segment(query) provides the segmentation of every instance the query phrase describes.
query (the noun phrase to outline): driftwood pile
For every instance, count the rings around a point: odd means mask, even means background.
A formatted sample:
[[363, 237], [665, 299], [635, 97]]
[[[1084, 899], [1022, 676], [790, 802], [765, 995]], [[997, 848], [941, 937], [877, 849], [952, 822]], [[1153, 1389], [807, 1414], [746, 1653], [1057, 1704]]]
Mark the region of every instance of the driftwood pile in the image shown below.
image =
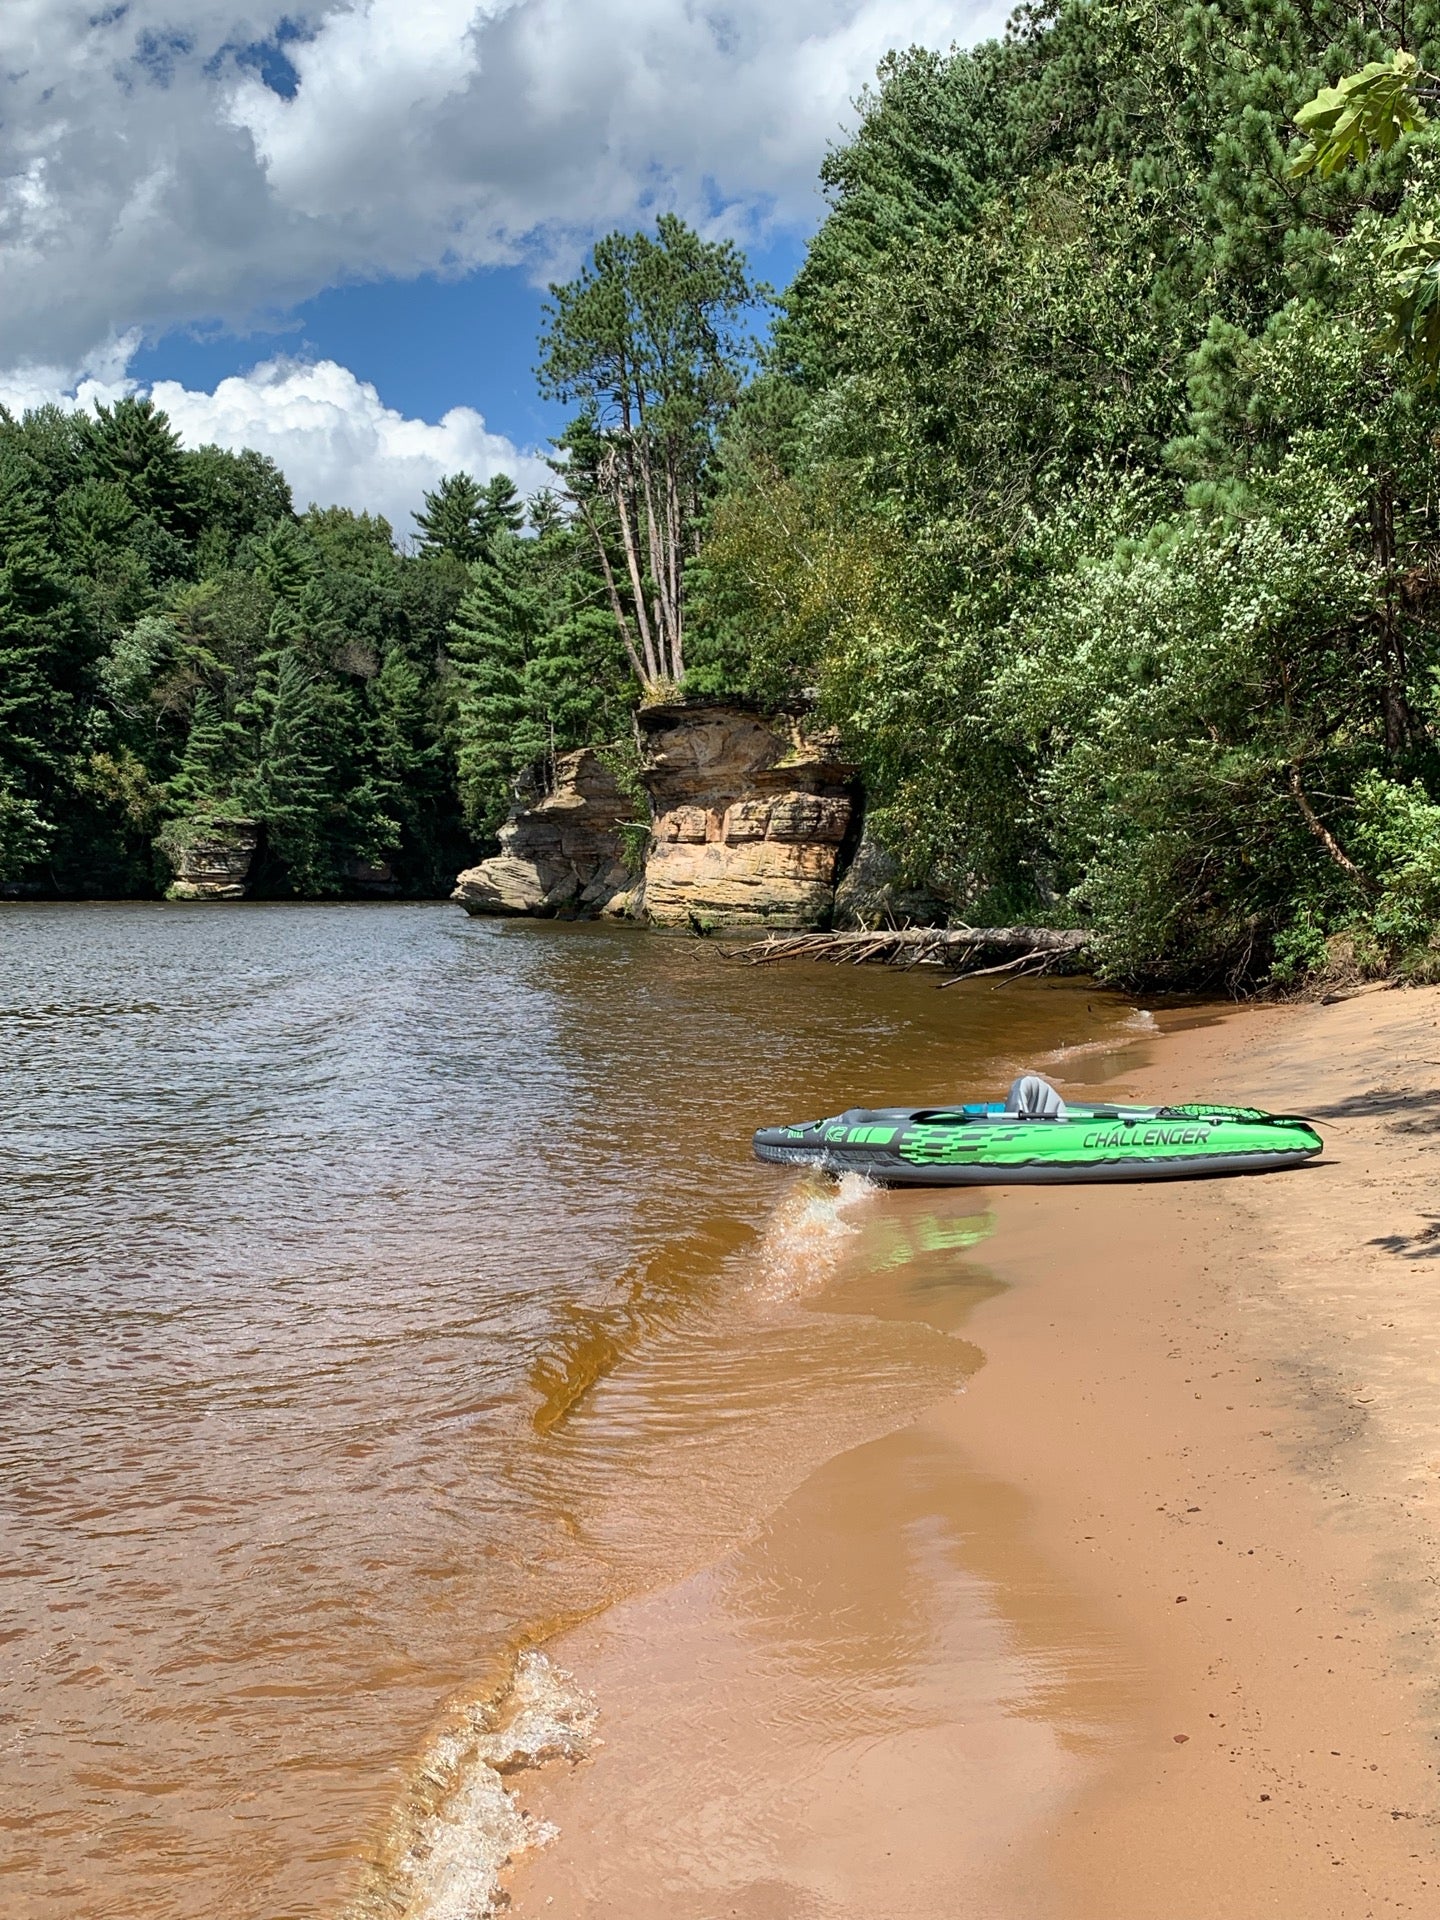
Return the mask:
[[[921, 965], [950, 967], [952, 977], [939, 984], [948, 986], [960, 980], [990, 974], [1039, 974], [1067, 961], [1077, 963], [1091, 940], [1085, 931], [1024, 927], [882, 929], [852, 932], [771, 934], [762, 940], [723, 948], [724, 956], [751, 966], [792, 959], [825, 960], [837, 965], [877, 962], [908, 968]], [[996, 953], [1010, 955], [997, 964], [974, 964]]]

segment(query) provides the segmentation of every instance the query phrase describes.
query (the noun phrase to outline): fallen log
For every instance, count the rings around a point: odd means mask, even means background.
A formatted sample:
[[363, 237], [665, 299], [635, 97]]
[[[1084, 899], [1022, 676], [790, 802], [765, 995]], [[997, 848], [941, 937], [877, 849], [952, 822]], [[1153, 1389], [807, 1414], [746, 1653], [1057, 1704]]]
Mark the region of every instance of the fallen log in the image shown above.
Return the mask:
[[[859, 964], [874, 961], [907, 967], [923, 964], [958, 968], [955, 979], [1032, 968], [1039, 972], [1067, 960], [1076, 961], [1089, 946], [1091, 936], [1083, 929], [960, 926], [945, 928], [911, 928], [849, 932], [773, 934], [760, 941], [720, 948], [723, 956], [752, 966], [792, 959], [824, 960], [836, 964]], [[998, 966], [972, 967], [969, 962], [994, 955], [1012, 955]]]

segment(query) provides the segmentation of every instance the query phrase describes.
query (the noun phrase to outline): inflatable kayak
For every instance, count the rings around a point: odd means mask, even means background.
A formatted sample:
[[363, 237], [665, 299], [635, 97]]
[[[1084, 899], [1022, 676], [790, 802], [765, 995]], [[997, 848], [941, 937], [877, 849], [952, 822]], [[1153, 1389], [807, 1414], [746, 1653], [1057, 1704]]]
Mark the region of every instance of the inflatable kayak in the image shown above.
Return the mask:
[[1006, 1102], [917, 1109], [851, 1109], [831, 1119], [757, 1130], [754, 1152], [761, 1161], [813, 1166], [833, 1175], [855, 1172], [884, 1185], [921, 1185], [1125, 1181], [1264, 1172], [1298, 1166], [1322, 1152], [1323, 1141], [1307, 1120], [1203, 1101], [1158, 1107], [1115, 1104], [1067, 1105], [1055, 1089], [1033, 1075], [1016, 1081]]

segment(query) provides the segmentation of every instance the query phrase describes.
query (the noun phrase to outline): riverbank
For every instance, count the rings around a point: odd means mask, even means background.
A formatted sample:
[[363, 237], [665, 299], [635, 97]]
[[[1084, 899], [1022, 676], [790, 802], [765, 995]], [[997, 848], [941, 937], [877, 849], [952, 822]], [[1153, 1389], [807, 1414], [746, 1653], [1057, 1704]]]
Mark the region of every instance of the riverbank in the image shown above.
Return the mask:
[[[923, 1410], [914, 1425], [838, 1455], [806, 1480], [747, 1544], [681, 1585], [614, 1609], [553, 1649], [601, 1701], [603, 1746], [577, 1770], [532, 1778], [523, 1797], [562, 1834], [513, 1874], [514, 1912], [686, 1917], [985, 1913], [987, 1920], [1206, 1920], [1303, 1913], [1307, 1920], [1432, 1912], [1437, 1895], [1434, 1635], [1440, 1531], [1440, 1319], [1432, 1300], [1440, 1231], [1427, 1188], [1440, 1120], [1440, 992], [1379, 993], [1336, 1006], [1258, 1008], [1165, 1036], [1120, 1085], [1135, 1095], [1241, 1098], [1317, 1116], [1328, 1141], [1323, 1163], [1293, 1176], [1152, 1188], [999, 1191], [983, 1265], [957, 1293], [954, 1252], [852, 1280], [815, 1310], [922, 1318], [979, 1343], [986, 1362], [964, 1392]], [[877, 1196], [899, 1222], [918, 1196]]]

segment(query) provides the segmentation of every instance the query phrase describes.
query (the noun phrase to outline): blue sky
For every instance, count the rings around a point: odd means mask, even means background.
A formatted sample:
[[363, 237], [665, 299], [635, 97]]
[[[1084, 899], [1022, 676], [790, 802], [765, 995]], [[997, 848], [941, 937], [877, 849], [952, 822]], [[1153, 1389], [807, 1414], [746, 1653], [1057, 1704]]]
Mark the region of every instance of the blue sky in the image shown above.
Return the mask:
[[[218, 325], [172, 329], [152, 344], [142, 344], [128, 364], [131, 377], [147, 386], [156, 381], [177, 381], [186, 388], [211, 390], [226, 376], [244, 374], [280, 353], [304, 360], [332, 359], [375, 386], [386, 402], [406, 415], [434, 421], [452, 407], [465, 405], [481, 413], [490, 427], [522, 447], [542, 444], [560, 429], [564, 411], [540, 399], [533, 375], [545, 291], [524, 268], [489, 268], [452, 280], [431, 275], [333, 287], [243, 334]], [[805, 231], [797, 229], [746, 249], [754, 279], [781, 289], [792, 279], [804, 257]]]
[[0, 401], [90, 406], [138, 389], [152, 390], [188, 444], [257, 445], [283, 466], [301, 505], [312, 499], [383, 511], [402, 532], [426, 488], [462, 465], [483, 479], [503, 467], [528, 488], [545, 481], [544, 444], [559, 422], [536, 395], [531, 372], [545, 280], [569, 278], [600, 233], [649, 223], [664, 209], [748, 246], [758, 275], [784, 285], [823, 212], [817, 174], [827, 147], [855, 124], [855, 101], [892, 47], [969, 45], [1002, 26], [1006, 8], [986, 0], [569, 0], [112, 0], [0, 0]]

